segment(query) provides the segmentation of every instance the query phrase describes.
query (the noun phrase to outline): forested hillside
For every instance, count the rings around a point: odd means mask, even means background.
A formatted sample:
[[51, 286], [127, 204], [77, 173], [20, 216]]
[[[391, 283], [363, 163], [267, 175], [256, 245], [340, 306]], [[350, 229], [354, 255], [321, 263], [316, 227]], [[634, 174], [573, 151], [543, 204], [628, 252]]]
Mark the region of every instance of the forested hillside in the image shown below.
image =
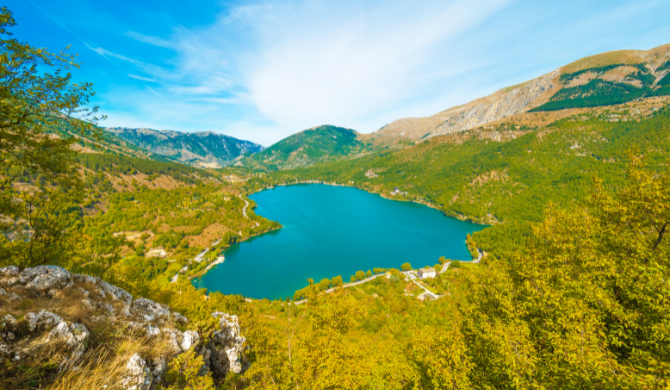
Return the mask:
[[358, 139], [358, 133], [352, 130], [328, 125], [324, 125], [300, 132], [278, 142], [262, 152], [246, 158], [242, 161], [244, 166], [252, 168], [260, 168], [269, 170], [286, 169], [312, 165], [318, 162], [337, 160], [351, 155], [355, 155], [364, 152], [365, 144]]
[[249, 141], [245, 141], [221, 134], [210, 132], [185, 133], [176, 131], [114, 127], [105, 129], [105, 131], [127, 141], [132, 144], [168, 159], [206, 168], [214, 168], [231, 165], [244, 155], [256, 153], [263, 151], [264, 147]]

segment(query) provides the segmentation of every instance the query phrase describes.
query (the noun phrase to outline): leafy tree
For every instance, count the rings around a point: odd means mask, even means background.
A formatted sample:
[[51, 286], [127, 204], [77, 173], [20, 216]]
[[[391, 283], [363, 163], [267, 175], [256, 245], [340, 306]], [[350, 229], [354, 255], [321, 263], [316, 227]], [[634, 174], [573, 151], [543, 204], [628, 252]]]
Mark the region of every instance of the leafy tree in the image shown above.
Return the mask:
[[122, 257], [121, 252], [124, 246], [130, 245], [130, 242], [126, 240], [125, 236], [120, 235], [116, 237], [112, 236], [98, 236], [87, 239], [82, 251], [83, 261], [82, 270], [87, 273], [91, 273], [103, 279], [105, 274], [109, 269], [120, 261]]
[[[0, 262], [17, 264], [21, 267], [65, 261], [71, 254], [71, 239], [78, 225], [72, 220], [78, 215], [72, 204], [82, 199], [81, 184], [76, 170], [75, 153], [71, 148], [75, 134], [86, 134], [95, 138], [97, 131], [93, 124], [97, 108], [84, 108], [93, 94], [90, 83], [72, 83], [72, 74], [63, 72], [79, 67], [73, 56], [64, 52], [54, 54], [14, 39], [8, 29], [16, 24], [11, 12], [5, 6], [0, 11], [0, 160], [3, 168], [0, 181], [0, 229], [3, 233], [1, 240]], [[53, 136], [49, 134], [52, 128], [62, 128], [69, 136]], [[34, 179], [19, 183], [22, 172], [26, 172]]]
[[341, 275], [339, 276], [337, 276], [332, 279], [332, 282], [331, 282], [334, 287], [338, 287], [343, 285], [343, 280]]
[[405, 263], [401, 265], [401, 270], [403, 271], [407, 271], [412, 270], [412, 267], [410, 263]]

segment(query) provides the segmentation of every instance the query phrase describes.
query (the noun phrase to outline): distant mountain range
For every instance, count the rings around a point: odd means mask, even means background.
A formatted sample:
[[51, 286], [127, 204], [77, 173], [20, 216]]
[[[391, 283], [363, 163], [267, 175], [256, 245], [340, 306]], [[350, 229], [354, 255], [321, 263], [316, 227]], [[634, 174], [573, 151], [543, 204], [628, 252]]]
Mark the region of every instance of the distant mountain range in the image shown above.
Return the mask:
[[250, 141], [240, 140], [226, 135], [209, 132], [200, 132], [190, 133], [167, 130], [157, 130], [142, 128], [110, 127], [105, 130], [126, 141], [157, 155], [163, 156], [168, 159], [204, 168], [215, 168], [232, 165], [246, 154], [261, 152], [266, 148]]
[[549, 112], [620, 104], [639, 99], [670, 95], [670, 45], [665, 45], [647, 51], [631, 50], [609, 52], [581, 59], [530, 81], [502, 89], [490, 95], [459, 106], [453, 107], [429, 117], [421, 118], [403, 118], [395, 121], [370, 134], [361, 134], [351, 130], [328, 125], [316, 127], [293, 135], [273, 145], [263, 152], [245, 158], [241, 163], [252, 168], [275, 169], [286, 169], [311, 165], [317, 162], [351, 158], [389, 147], [401, 147], [409, 143], [421, 142], [432, 137], [456, 133], [496, 123], [516, 115], [532, 112], [547, 116]]
[[453, 107], [426, 118], [404, 118], [394, 121], [371, 134], [360, 134], [353, 130], [329, 125], [318, 126], [289, 136], [266, 149], [260, 145], [213, 132], [185, 133], [174, 131], [115, 127], [105, 129], [111, 134], [139, 148], [144, 149], [155, 158], [161, 156], [167, 159], [205, 168], [212, 168], [234, 165], [263, 170], [280, 170], [312, 165], [321, 162], [355, 158], [391, 147], [396, 148], [423, 141], [436, 136], [452, 134], [488, 125], [494, 125], [516, 115], [531, 113], [546, 117], [553, 111], [613, 105], [641, 99], [670, 95], [670, 45], [665, 45], [647, 51], [631, 50], [609, 52], [581, 59], [530, 81], [502, 89], [490, 95], [459, 106]]

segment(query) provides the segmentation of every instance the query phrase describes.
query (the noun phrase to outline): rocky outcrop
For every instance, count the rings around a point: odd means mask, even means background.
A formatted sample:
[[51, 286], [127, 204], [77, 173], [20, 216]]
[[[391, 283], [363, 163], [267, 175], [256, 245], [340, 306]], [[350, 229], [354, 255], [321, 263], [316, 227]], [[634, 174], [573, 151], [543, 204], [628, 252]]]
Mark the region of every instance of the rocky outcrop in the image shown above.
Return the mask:
[[180, 354], [193, 349], [203, 358], [203, 365], [199, 371], [202, 375], [209, 372], [223, 378], [228, 372], [241, 373], [246, 367], [243, 352], [245, 339], [241, 334], [237, 317], [219, 312], [213, 314], [219, 321], [219, 328], [210, 339], [203, 340], [196, 330], [180, 331], [176, 324], [188, 326], [188, 319], [172, 310], [167, 306], [142, 297], [133, 299], [132, 295], [120, 288], [92, 276], [73, 274], [60, 267], [50, 266], [39, 266], [21, 271], [16, 267], [0, 268], [0, 358], [7, 359], [26, 365], [42, 361], [57, 362], [61, 370], [74, 365], [85, 352], [91, 333], [86, 325], [103, 328], [116, 328], [119, 333], [125, 329], [133, 335], [159, 341], [162, 349], [152, 356], [133, 355], [126, 364], [122, 381], [125, 389], [150, 390], [160, 383], [172, 359]]
[[204, 356], [205, 365], [217, 375], [224, 375], [228, 372], [240, 373], [247, 369], [247, 363], [242, 355], [245, 339], [241, 334], [237, 316], [219, 312], [214, 312], [213, 316], [219, 318], [219, 330], [214, 333], [211, 340], [201, 347], [200, 354]]

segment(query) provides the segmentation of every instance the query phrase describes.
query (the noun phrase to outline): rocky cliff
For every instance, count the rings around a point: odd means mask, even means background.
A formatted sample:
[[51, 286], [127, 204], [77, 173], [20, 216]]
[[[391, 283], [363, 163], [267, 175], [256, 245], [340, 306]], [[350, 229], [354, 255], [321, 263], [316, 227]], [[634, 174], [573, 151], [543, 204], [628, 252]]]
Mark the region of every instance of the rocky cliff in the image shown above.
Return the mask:
[[91, 276], [75, 274], [57, 266], [40, 266], [23, 270], [11, 266], [0, 269], [0, 357], [6, 362], [1, 373], [6, 380], [18, 374], [19, 367], [52, 367], [51, 374], [55, 377], [68, 370], [77, 371], [84, 362], [88, 353], [115, 338], [125, 340], [123, 345], [138, 344], [137, 352], [128, 347], [129, 357], [121, 364], [116, 383], [111, 383], [110, 388], [151, 390], [161, 383], [170, 363], [180, 355], [189, 352], [203, 359], [197, 370], [198, 375], [212, 374], [223, 378], [228, 372], [241, 373], [246, 367], [243, 351], [245, 339], [241, 334], [237, 316], [219, 312], [211, 313], [218, 321], [218, 328], [206, 339], [193, 330], [189, 330], [189, 320], [166, 306], [144, 298], [134, 298], [124, 290]]

